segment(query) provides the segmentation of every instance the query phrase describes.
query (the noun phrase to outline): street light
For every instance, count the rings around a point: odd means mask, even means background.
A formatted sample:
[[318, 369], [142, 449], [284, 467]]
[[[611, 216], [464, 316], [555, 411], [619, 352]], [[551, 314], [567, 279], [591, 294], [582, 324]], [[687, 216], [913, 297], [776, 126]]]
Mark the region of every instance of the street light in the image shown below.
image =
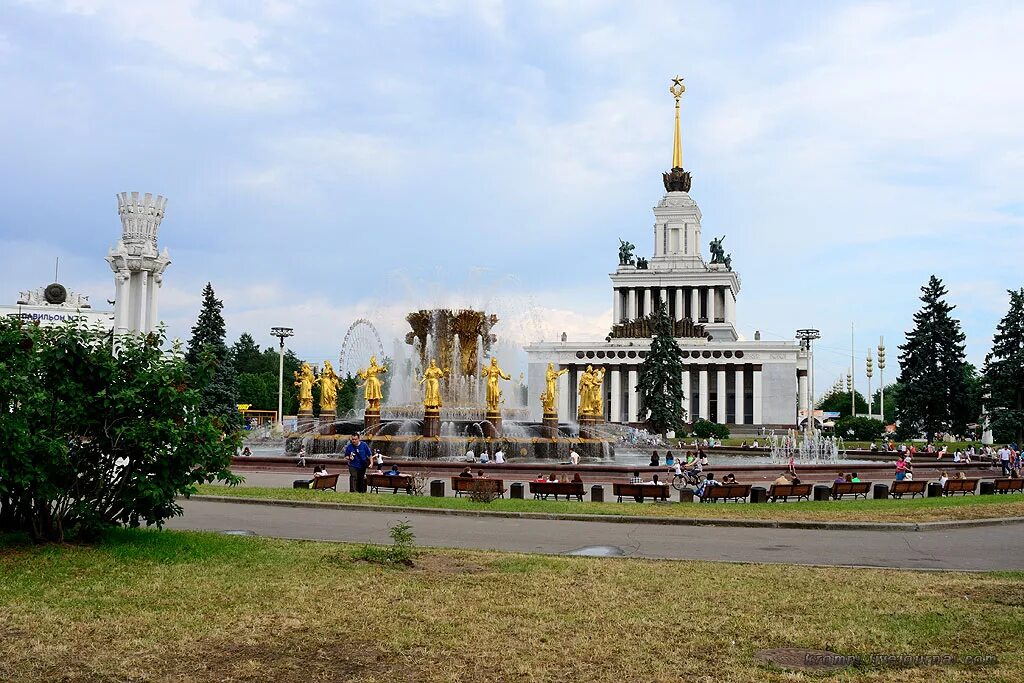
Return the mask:
[[796, 336], [801, 340], [808, 353], [808, 380], [807, 403], [807, 422], [806, 433], [808, 438], [813, 435], [813, 364], [812, 341], [820, 338], [820, 330], [807, 328], [797, 330]]
[[294, 335], [294, 328], [280, 327], [272, 327], [271, 331], [271, 335], [279, 338], [279, 380], [278, 403], [278, 421], [279, 427], [283, 430], [283, 358], [285, 343], [285, 339]]
[[881, 420], [885, 425], [884, 406], [884, 371], [886, 358], [885, 354], [884, 337], [880, 337], [879, 344], [877, 348], [878, 354], [877, 359], [880, 376], [880, 414]]
[[871, 382], [873, 375], [873, 361], [871, 349], [870, 348], [867, 353], [866, 364], [867, 389], [868, 393], [868, 417], [870, 418], [872, 414], [873, 397], [871, 393]]

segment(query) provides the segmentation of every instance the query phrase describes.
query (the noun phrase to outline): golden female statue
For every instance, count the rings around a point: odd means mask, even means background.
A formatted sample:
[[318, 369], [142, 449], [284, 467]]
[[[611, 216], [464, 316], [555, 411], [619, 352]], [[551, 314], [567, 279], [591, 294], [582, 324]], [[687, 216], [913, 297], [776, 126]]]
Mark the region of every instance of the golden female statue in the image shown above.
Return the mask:
[[591, 413], [597, 417], [603, 417], [604, 413], [603, 406], [603, 381], [606, 371], [603, 367], [594, 370], [591, 388]]
[[594, 378], [594, 374], [592, 366], [588, 365], [584, 373], [581, 374], [579, 379], [578, 390], [579, 399], [578, 404], [578, 413], [582, 416], [588, 416], [593, 413], [592, 398], [593, 394], [592, 389]]
[[375, 356], [371, 356], [369, 366], [365, 369], [357, 371], [357, 375], [364, 383], [364, 397], [366, 401], [367, 408], [371, 410], [379, 409], [380, 400], [383, 398], [381, 381], [377, 376], [387, 371], [386, 366], [381, 366], [377, 364]]
[[440, 379], [444, 376], [445, 372], [437, 366], [435, 360], [432, 358], [430, 364], [424, 372], [419, 384], [424, 385], [425, 383], [423, 404], [425, 409], [440, 409], [442, 405], [440, 389]]
[[321, 412], [335, 412], [337, 403], [338, 388], [340, 381], [333, 369], [330, 361], [324, 361], [324, 368], [316, 381], [320, 386], [320, 404]]
[[298, 389], [299, 412], [312, 412], [313, 403], [312, 388], [316, 380], [309, 364], [304, 362], [301, 367], [299, 372], [293, 373], [295, 379], [294, 384]]
[[557, 413], [557, 394], [558, 390], [557, 385], [558, 381], [558, 377], [568, 372], [568, 368], [555, 371], [553, 363], [549, 363], [546, 373], [546, 391], [541, 394], [541, 399], [545, 414], [553, 414]]
[[492, 413], [496, 413], [500, 410], [499, 406], [501, 401], [502, 394], [499, 384], [499, 379], [509, 380], [512, 378], [499, 367], [497, 359], [492, 356], [490, 366], [482, 366], [481, 375], [487, 378], [486, 399], [487, 412]]

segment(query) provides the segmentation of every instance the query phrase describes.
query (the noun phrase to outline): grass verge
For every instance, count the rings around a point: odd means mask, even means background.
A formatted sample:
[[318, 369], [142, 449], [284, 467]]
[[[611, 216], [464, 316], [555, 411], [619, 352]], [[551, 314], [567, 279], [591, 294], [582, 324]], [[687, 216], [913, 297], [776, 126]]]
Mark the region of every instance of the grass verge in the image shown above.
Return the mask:
[[902, 500], [810, 501], [758, 505], [742, 504], [668, 504], [604, 503], [500, 499], [490, 503], [476, 503], [465, 498], [372, 494], [339, 493], [301, 489], [247, 487], [230, 487], [218, 485], [200, 485], [200, 494], [272, 500], [311, 501], [381, 505], [407, 508], [411, 507], [567, 514], [662, 516], [704, 519], [710, 518], [837, 522], [920, 522], [976, 519], [1002, 517], [1018, 517], [1024, 514], [1024, 496], [1014, 495], [906, 499]]
[[85, 683], [99, 681], [559, 681], [774, 681], [821, 680], [819, 675], [781, 671], [758, 663], [754, 653], [765, 648], [802, 647], [855, 655], [995, 655], [999, 661], [981, 668], [961, 664], [888, 668], [867, 664], [829, 675], [829, 681], [1011, 681], [1024, 668], [1024, 652], [1007, 639], [1024, 621], [1021, 574], [969, 574], [541, 556], [486, 552], [422, 551], [412, 569], [389, 569], [353, 559], [352, 546], [153, 530], [120, 530], [94, 546], [0, 546], [0, 681]]

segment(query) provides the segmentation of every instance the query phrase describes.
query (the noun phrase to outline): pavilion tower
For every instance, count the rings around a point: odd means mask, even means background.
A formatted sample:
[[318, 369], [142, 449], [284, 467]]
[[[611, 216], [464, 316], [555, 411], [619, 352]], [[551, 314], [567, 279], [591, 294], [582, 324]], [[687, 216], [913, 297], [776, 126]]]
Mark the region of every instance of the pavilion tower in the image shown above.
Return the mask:
[[158, 249], [157, 239], [167, 200], [159, 195], [123, 192], [117, 195], [118, 211], [122, 225], [122, 235], [116, 246], [109, 251], [106, 259], [115, 274], [114, 334], [134, 332], [147, 333], [155, 330], [159, 324], [158, 301], [163, 272], [171, 262], [166, 247], [161, 254]]

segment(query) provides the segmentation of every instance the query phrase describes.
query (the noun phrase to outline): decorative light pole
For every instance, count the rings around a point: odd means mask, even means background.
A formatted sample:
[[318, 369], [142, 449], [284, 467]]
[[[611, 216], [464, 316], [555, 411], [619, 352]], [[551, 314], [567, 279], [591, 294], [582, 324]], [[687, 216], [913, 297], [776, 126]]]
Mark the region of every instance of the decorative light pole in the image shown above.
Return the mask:
[[884, 404], [884, 380], [885, 354], [884, 337], [880, 337], [879, 344], [877, 348], [878, 354], [877, 358], [880, 375], [880, 416], [883, 423], [885, 423]]
[[294, 328], [280, 327], [273, 327], [271, 330], [271, 335], [279, 338], [279, 380], [278, 403], [278, 425], [283, 430], [283, 357], [285, 345], [285, 339], [294, 335]]
[[801, 340], [807, 352], [808, 358], [808, 383], [806, 415], [807, 416], [806, 429], [806, 438], [812, 437], [814, 432], [813, 421], [813, 407], [814, 403], [813, 398], [814, 391], [813, 378], [813, 357], [812, 344], [813, 340], [820, 339], [820, 330], [809, 328], [797, 330], [796, 336]]
[[867, 351], [866, 364], [867, 389], [868, 395], [868, 418], [872, 417], [872, 413], [873, 397], [871, 391], [871, 382], [873, 375], [873, 361], [871, 348]]

